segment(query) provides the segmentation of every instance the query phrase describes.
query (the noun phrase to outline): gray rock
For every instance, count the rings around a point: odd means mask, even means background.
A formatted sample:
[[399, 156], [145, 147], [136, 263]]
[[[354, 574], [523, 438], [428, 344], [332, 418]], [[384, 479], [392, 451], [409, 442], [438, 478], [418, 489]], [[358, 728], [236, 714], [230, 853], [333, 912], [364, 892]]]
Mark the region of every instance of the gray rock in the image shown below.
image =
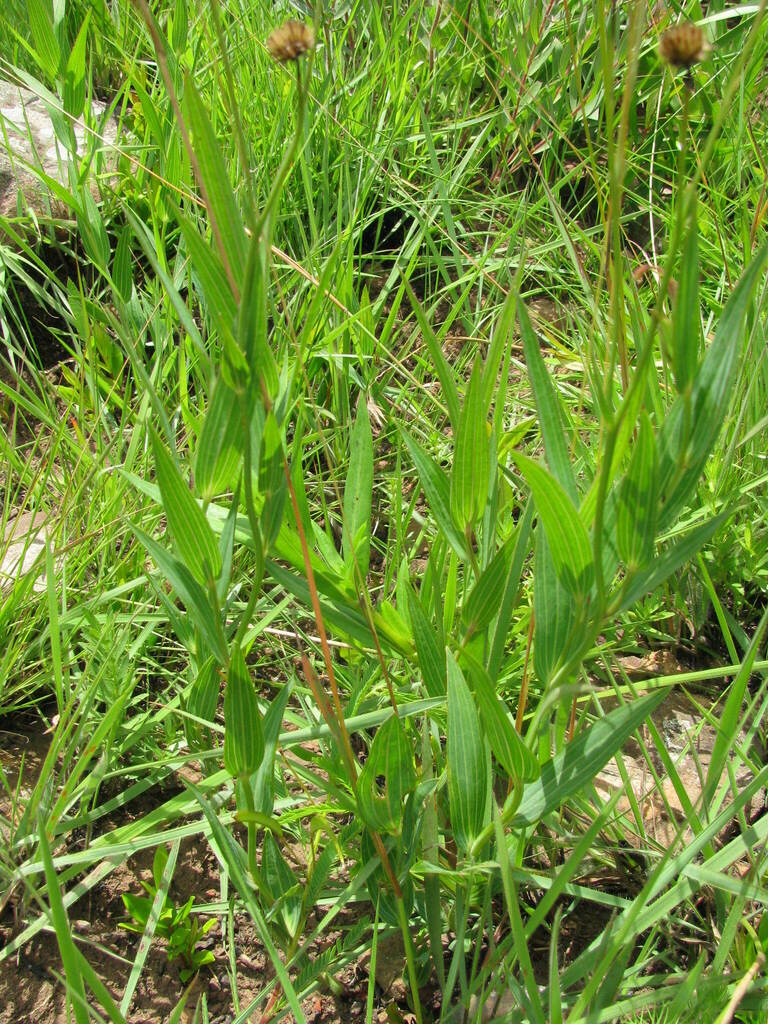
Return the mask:
[[68, 188], [68, 148], [74, 141], [79, 157], [93, 146], [110, 152], [114, 147], [118, 136], [115, 119], [104, 119], [105, 104], [94, 100], [87, 118], [74, 119], [66, 115], [57, 97], [41, 88], [40, 93], [0, 78], [0, 216], [13, 217], [31, 210], [36, 214], [62, 215], [63, 207], [61, 201], [55, 198], [36, 169]]
[[[653, 720], [671, 759], [690, 803], [696, 808], [709, 769], [717, 731], [682, 691], [672, 690], [652, 715]], [[677, 840], [681, 831], [686, 842], [692, 835], [680, 797], [664, 768], [648, 733], [644, 729], [653, 767], [660, 780], [658, 785], [638, 743], [633, 738], [625, 744], [622, 759], [648, 835], [664, 848]], [[598, 795], [606, 801], [615, 789], [624, 790], [624, 783], [615, 761], [610, 761], [596, 777], [595, 786]], [[737, 758], [734, 763], [735, 782], [739, 790], [744, 789], [754, 776], [750, 768]], [[762, 789], [745, 809], [749, 819], [760, 813], [765, 805], [765, 793]], [[630, 811], [630, 801], [624, 794], [618, 801], [618, 812]], [[729, 785], [728, 773], [724, 771], [718, 783], [722, 786]], [[752, 755], [763, 764], [763, 752], [755, 750]], [[723, 709], [712, 707], [714, 717], [718, 719]], [[701, 697], [702, 706], [712, 705], [712, 701]], [[742, 732], [739, 738], [743, 744], [745, 737]]]
[[[39, 573], [44, 558], [46, 517], [41, 513], [24, 512], [8, 521], [4, 530], [0, 530], [0, 594], [11, 587], [17, 578], [34, 570]], [[44, 572], [35, 579], [33, 590], [37, 592], [44, 592], [46, 588]]]
[[476, 995], [471, 998], [469, 1009], [466, 1019], [471, 1022], [477, 1020], [479, 1010], [481, 1024], [487, 1024], [491, 1021], [503, 1017], [508, 1013], [517, 1008], [517, 1003], [514, 996], [510, 990], [503, 990], [492, 989], [481, 1001]]

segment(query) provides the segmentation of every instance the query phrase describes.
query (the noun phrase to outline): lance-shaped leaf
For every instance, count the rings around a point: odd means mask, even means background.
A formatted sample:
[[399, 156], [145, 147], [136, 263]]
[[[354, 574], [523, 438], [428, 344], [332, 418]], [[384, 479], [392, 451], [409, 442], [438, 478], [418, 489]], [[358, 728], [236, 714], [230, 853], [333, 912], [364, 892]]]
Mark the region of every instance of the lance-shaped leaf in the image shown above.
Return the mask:
[[182, 233], [189, 256], [192, 270], [199, 286], [202, 290], [206, 308], [218, 330], [231, 332], [237, 313], [237, 306], [222, 263], [217, 250], [204, 239], [195, 223], [190, 220], [179, 207], [174, 207], [174, 213]]
[[508, 630], [518, 594], [524, 561], [529, 549], [534, 506], [533, 500], [529, 499], [526, 504], [525, 509], [519, 521], [514, 537], [515, 544], [505, 582], [498, 615], [489, 634], [489, 646], [486, 666], [492, 678], [497, 676], [501, 667]]
[[224, 250], [220, 255], [226, 258], [231, 268], [236, 285], [242, 285], [246, 260], [247, 240], [241, 215], [230, 183], [228, 170], [205, 108], [190, 75], [186, 75], [184, 85], [184, 100], [187, 122], [191, 129], [193, 145], [210, 209], [210, 214], [215, 220]]
[[538, 823], [570, 797], [592, 783], [596, 775], [621, 748], [630, 736], [665, 698], [666, 690], [661, 689], [616, 708], [587, 728], [566, 746], [565, 750], [543, 765], [538, 779], [526, 785], [520, 805], [510, 824], [512, 828], [519, 829]]
[[209, 596], [210, 592], [205, 590], [184, 564], [161, 545], [138, 528], [132, 527], [134, 533], [184, 604], [190, 617], [221, 664], [227, 664], [228, 654], [218, 609]]
[[488, 738], [493, 754], [511, 778], [526, 782], [537, 778], [540, 770], [537, 760], [525, 745], [513, 722], [509, 712], [503, 701], [496, 692], [492, 680], [481, 664], [473, 659], [470, 664], [470, 676], [483, 727]]
[[39, 65], [50, 79], [56, 79], [61, 59], [60, 47], [54, 30], [52, 5], [50, 0], [27, 0], [28, 27], [31, 33], [34, 46], [31, 52]]
[[465, 539], [454, 523], [451, 513], [450, 493], [451, 485], [446, 475], [434, 461], [402, 427], [400, 431], [408, 449], [417, 472], [420, 483], [438, 527], [459, 557], [465, 559], [467, 554]]
[[84, 108], [86, 91], [85, 86], [86, 56], [88, 29], [91, 11], [87, 11], [67, 61], [63, 96], [64, 104], [64, 109], [71, 118], [80, 118]]
[[355, 565], [364, 580], [368, 572], [370, 557], [370, 540], [373, 480], [373, 440], [365, 396], [361, 394], [350, 436], [350, 463], [344, 491], [342, 544], [346, 568], [350, 573]]
[[202, 510], [193, 496], [171, 456], [163, 446], [156, 434], [152, 433], [152, 445], [158, 482], [163, 504], [175, 545], [180, 557], [190, 572], [199, 582], [206, 584], [217, 578], [221, 569], [221, 560], [215, 536]]
[[447, 676], [445, 649], [441, 647], [437, 635], [424, 610], [420, 599], [409, 585], [407, 592], [409, 612], [416, 650], [417, 658], [426, 690], [430, 697], [442, 697], [446, 694]]
[[285, 477], [285, 458], [281, 431], [274, 413], [269, 411], [264, 426], [261, 457], [259, 467], [259, 488], [264, 498], [261, 514], [261, 525], [265, 544], [268, 550], [276, 539], [281, 529], [287, 489], [287, 483]]
[[442, 396], [448, 410], [451, 426], [456, 431], [460, 416], [459, 398], [453, 371], [445, 357], [439, 341], [430, 325], [422, 306], [408, 281], [404, 278], [404, 284], [416, 316], [421, 333], [421, 337], [425, 344], [441, 385]]
[[480, 358], [476, 358], [460, 417], [456, 438], [451, 478], [450, 505], [453, 518], [460, 531], [464, 532], [481, 518], [488, 498], [490, 471], [490, 435], [482, 379], [482, 364]]
[[736, 371], [742, 351], [741, 334], [744, 317], [753, 292], [768, 257], [768, 241], [758, 252], [739, 280], [720, 317], [714, 338], [696, 374], [690, 396], [679, 396], [666, 418], [659, 434], [659, 493], [664, 503], [659, 516], [659, 529], [663, 530], [672, 524], [698, 482], [727, 414]]
[[468, 850], [487, 822], [490, 803], [490, 781], [489, 766], [485, 745], [480, 732], [479, 718], [475, 704], [460, 668], [451, 652], [447, 650], [447, 703], [448, 713], [447, 736], [447, 765], [449, 804], [452, 830], [457, 845], [463, 853]]
[[288, 682], [271, 701], [264, 717], [262, 725], [265, 743], [264, 755], [254, 783], [254, 805], [257, 812], [267, 816], [272, 815], [274, 803], [274, 768], [275, 756], [280, 734], [280, 728], [288, 699], [293, 685]]
[[584, 597], [590, 590], [594, 577], [594, 566], [589, 536], [576, 508], [561, 485], [542, 465], [518, 453], [512, 453], [515, 461], [530, 486], [538, 514], [545, 531], [550, 552], [557, 576], [570, 593], [577, 597]]
[[224, 704], [225, 729], [224, 752], [225, 769], [235, 778], [246, 779], [259, 769], [264, 755], [265, 743], [257, 696], [240, 647], [236, 645], [232, 653], [228, 670]]
[[669, 577], [680, 568], [689, 562], [716, 532], [728, 517], [728, 513], [722, 513], [702, 523], [684, 535], [682, 539], [661, 553], [649, 567], [631, 578], [623, 595], [619, 611], [628, 608], [646, 593], [652, 593]]
[[279, 387], [279, 374], [277, 364], [270, 346], [267, 309], [268, 277], [268, 253], [261, 237], [255, 236], [250, 240], [243, 293], [240, 305], [237, 333], [239, 343], [246, 356], [251, 373], [250, 387], [251, 391], [250, 402], [261, 396], [263, 387], [272, 399], [276, 398]]
[[643, 413], [639, 421], [638, 431], [629, 466], [625, 476], [619, 486], [616, 513], [616, 540], [620, 556], [630, 571], [648, 563], [653, 555], [658, 508], [657, 497], [657, 466], [656, 445], [652, 426], [647, 413]]
[[527, 369], [534, 395], [548, 465], [552, 474], [575, 504], [577, 500], [577, 489], [569, 457], [564, 428], [562, 407], [556, 390], [546, 368], [538, 340], [532, 326], [524, 303], [519, 301], [517, 311]]
[[278, 903], [279, 911], [284, 926], [290, 935], [294, 936], [301, 917], [301, 897], [297, 878], [285, 860], [271, 831], [267, 829], [262, 850], [261, 875], [262, 882], [272, 900]]
[[210, 657], [201, 667], [189, 692], [188, 709], [191, 714], [207, 722], [213, 723], [217, 707], [220, 687], [219, 668], [214, 657]]
[[540, 524], [536, 532], [534, 576], [534, 614], [535, 618], [534, 647], [534, 669], [541, 683], [546, 684], [554, 675], [558, 667], [566, 660], [575, 617], [572, 597], [560, 581], [556, 572], [543, 528]]
[[483, 630], [499, 612], [506, 582], [510, 548], [505, 545], [495, 555], [483, 571], [470, 593], [462, 611], [462, 619], [466, 627], [467, 636]]
[[220, 376], [215, 383], [209, 406], [206, 411], [196, 454], [195, 469], [195, 484], [198, 491], [206, 501], [227, 490], [233, 490], [237, 481], [243, 450], [243, 433], [241, 405], [236, 395]]
[[393, 716], [384, 723], [376, 733], [367, 759], [358, 779], [356, 793], [361, 816], [367, 825], [376, 832], [398, 834], [402, 828], [403, 800], [413, 787], [416, 780], [413, 759], [413, 747], [399, 718]]
[[175, 53], [180, 54], [185, 50], [188, 34], [188, 23], [187, 0], [175, 0], [171, 38], [171, 42]]

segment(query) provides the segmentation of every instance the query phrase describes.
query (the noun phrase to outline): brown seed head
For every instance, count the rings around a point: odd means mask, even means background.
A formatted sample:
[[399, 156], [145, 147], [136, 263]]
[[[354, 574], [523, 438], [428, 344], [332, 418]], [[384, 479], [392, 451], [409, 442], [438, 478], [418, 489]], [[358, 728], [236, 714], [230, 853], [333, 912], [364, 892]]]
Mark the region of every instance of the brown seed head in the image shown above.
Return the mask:
[[284, 23], [273, 31], [268, 38], [267, 47], [272, 58], [281, 63], [298, 60], [301, 56], [313, 49], [315, 40], [313, 31], [311, 27], [299, 21], [289, 20]]
[[659, 45], [659, 53], [662, 59], [674, 67], [690, 69], [693, 65], [705, 59], [711, 48], [703, 30], [699, 26], [692, 23], [684, 22], [669, 29], [662, 35]]

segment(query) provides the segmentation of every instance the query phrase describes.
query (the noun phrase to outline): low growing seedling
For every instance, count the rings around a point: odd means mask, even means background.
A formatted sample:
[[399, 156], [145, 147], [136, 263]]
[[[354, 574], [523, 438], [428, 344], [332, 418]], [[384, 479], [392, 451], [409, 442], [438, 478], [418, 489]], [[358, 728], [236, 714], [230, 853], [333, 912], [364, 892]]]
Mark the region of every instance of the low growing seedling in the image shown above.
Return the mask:
[[[196, 949], [197, 945], [217, 923], [214, 917], [201, 924], [199, 916], [191, 913], [194, 902], [193, 895], [182, 907], [176, 907], [166, 893], [152, 933], [166, 940], [168, 944], [167, 953], [169, 963], [178, 960], [182, 963], [180, 974], [182, 982], [186, 983], [205, 965], [214, 961], [214, 957], [210, 950]], [[141, 882], [147, 896], [139, 896], [129, 893], [123, 894], [122, 899], [132, 921], [120, 923], [122, 928], [143, 935], [148, 933], [148, 927], [158, 892], [163, 889], [165, 868], [168, 860], [168, 853], [164, 846], [158, 846], [153, 862], [153, 883]]]

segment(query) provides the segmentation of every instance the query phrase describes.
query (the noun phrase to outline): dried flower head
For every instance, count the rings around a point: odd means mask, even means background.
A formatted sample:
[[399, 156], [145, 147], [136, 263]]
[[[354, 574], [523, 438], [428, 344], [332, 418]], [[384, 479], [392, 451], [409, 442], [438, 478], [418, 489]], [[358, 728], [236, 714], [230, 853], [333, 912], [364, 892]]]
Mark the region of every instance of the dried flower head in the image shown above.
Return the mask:
[[315, 41], [312, 28], [304, 23], [294, 20], [288, 20], [271, 33], [267, 41], [267, 47], [272, 58], [281, 63], [298, 60], [301, 56], [313, 49]]
[[710, 45], [703, 30], [697, 25], [685, 22], [668, 29], [662, 36], [659, 45], [659, 52], [662, 59], [674, 67], [690, 69], [693, 65], [705, 59], [711, 49]]

